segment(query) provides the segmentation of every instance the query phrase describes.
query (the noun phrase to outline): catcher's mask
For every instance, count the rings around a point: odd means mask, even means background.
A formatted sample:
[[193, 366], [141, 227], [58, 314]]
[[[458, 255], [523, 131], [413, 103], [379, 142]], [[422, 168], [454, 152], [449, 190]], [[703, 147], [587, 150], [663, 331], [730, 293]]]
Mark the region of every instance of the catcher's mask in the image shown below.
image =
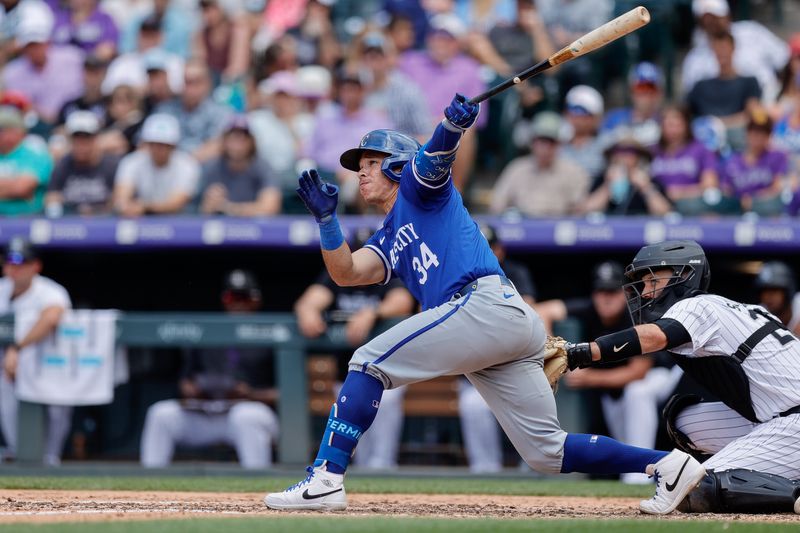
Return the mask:
[[[710, 268], [704, 252], [695, 241], [668, 241], [643, 247], [636, 255], [630, 265], [626, 268], [625, 277], [630, 281], [623, 285], [631, 318], [634, 324], [651, 323], [658, 319], [673, 305], [680, 300], [707, 292], [710, 281]], [[647, 273], [657, 277], [656, 272], [669, 269], [668, 281], [658, 294], [652, 285], [641, 280]], [[665, 274], [659, 274], [662, 279]]]

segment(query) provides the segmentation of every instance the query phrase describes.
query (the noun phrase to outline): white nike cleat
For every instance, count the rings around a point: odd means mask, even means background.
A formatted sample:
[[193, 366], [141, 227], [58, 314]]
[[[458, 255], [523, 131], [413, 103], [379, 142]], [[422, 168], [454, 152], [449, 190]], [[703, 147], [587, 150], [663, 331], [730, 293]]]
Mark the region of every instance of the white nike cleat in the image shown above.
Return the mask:
[[706, 474], [704, 467], [695, 459], [688, 454], [679, 450], [675, 449], [656, 463], [647, 466], [647, 473], [655, 477], [656, 487], [656, 494], [650, 499], [641, 501], [639, 507], [642, 512], [650, 514], [668, 514], [674, 510], [692, 489], [696, 487]]
[[281, 492], [267, 494], [264, 498], [265, 505], [271, 509], [288, 510], [344, 510], [347, 506], [347, 499], [343, 483], [344, 475], [327, 472], [323, 467], [312, 467], [307, 467], [308, 475], [305, 479]]
[[799, 514], [800, 514], [800, 497], [798, 497], [794, 504], [794, 508], [793, 506], [794, 513]]

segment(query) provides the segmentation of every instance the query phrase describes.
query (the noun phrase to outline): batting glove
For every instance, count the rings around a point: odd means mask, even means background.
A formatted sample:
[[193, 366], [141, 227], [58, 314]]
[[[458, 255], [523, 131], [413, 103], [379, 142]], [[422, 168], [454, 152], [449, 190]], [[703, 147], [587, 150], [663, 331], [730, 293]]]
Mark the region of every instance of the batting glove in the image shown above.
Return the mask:
[[448, 107], [444, 110], [444, 114], [448, 123], [459, 131], [464, 131], [474, 124], [480, 112], [480, 104], [470, 104], [463, 94], [456, 94]]
[[335, 212], [338, 201], [338, 194], [339, 190], [338, 186], [321, 181], [317, 170], [313, 169], [309, 170], [304, 170], [298, 180], [300, 186], [295, 190], [307, 208], [319, 224], [323, 224], [330, 221]]

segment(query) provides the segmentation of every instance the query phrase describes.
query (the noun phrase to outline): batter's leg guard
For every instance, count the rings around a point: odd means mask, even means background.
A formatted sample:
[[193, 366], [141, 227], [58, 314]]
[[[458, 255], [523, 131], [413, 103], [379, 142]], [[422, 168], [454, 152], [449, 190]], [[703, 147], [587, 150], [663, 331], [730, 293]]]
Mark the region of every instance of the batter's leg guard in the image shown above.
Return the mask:
[[787, 479], [780, 476], [744, 469], [733, 469], [721, 472], [707, 472], [706, 476], [696, 488], [690, 492], [677, 509], [682, 512], [691, 513], [745, 513], [754, 514], [777, 513], [794, 513], [795, 502], [800, 498], [800, 482]]
[[662, 410], [662, 414], [666, 422], [668, 434], [671, 440], [678, 449], [691, 455], [700, 462], [707, 460], [710, 456], [697, 448], [688, 436], [677, 428], [676, 420], [681, 411], [691, 406], [702, 402], [702, 398], [694, 394], [685, 394], [681, 395], [673, 395], [669, 400]]

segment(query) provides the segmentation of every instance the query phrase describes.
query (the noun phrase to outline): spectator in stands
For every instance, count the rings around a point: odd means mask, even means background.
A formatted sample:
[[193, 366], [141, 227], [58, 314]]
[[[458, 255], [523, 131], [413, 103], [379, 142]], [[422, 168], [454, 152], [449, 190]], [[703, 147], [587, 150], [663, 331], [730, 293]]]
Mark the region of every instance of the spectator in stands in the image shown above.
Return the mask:
[[42, 213], [44, 196], [53, 166], [53, 161], [44, 147], [26, 139], [26, 131], [22, 114], [18, 108], [4, 104], [0, 109], [0, 166], [3, 170], [0, 176], [0, 216], [33, 215]]
[[736, 44], [734, 53], [733, 64], [741, 76], [754, 76], [758, 81], [763, 99], [767, 103], [773, 103], [779, 90], [776, 73], [784, 67], [789, 59], [789, 50], [787, 44], [759, 23], [751, 20], [731, 22], [730, 9], [726, 0], [693, 0], [693, 12], [698, 22], [699, 30], [695, 32], [692, 48], [687, 55], [682, 66], [682, 84], [685, 93], [689, 93], [698, 81], [717, 77], [720, 72], [710, 41], [718, 34], [731, 33]]
[[[333, 327], [344, 327], [345, 338], [354, 348], [364, 342], [380, 320], [405, 317], [413, 313], [416, 305], [412, 296], [396, 278], [385, 285], [374, 285], [359, 287], [340, 287], [333, 282], [327, 272], [323, 271], [319, 278], [307, 288], [295, 304], [294, 309], [300, 331], [306, 338], [317, 338]], [[403, 417], [402, 408], [405, 386], [387, 392], [381, 399], [381, 405], [375, 423], [379, 424], [380, 430], [363, 436], [355, 456], [356, 464], [367, 468], [388, 469], [397, 467], [397, 454], [402, 431]], [[337, 354], [340, 378], [347, 374], [347, 364], [353, 352]], [[356, 232], [354, 241], [358, 247], [369, 238], [371, 231], [365, 228]]]
[[603, 154], [603, 142], [598, 136], [599, 123], [603, 116], [604, 106], [602, 95], [592, 87], [584, 85], [578, 85], [568, 91], [565, 100], [565, 116], [571, 130], [570, 139], [561, 146], [561, 155], [576, 162], [592, 177], [599, 175], [605, 167], [605, 162]]
[[[247, 469], [264, 469], [272, 464], [271, 448], [276, 443], [279, 431], [278, 419], [272, 408], [278, 399], [278, 393], [274, 387], [273, 364], [270, 351], [262, 347], [222, 347], [191, 350], [186, 356], [183, 373], [179, 385], [181, 398], [159, 401], [148, 408], [141, 440], [141, 464], [148, 468], [164, 468], [170, 464], [176, 445], [200, 447], [223, 443], [234, 446], [241, 466]], [[222, 305], [226, 313], [236, 317], [259, 311], [262, 303], [261, 291], [255, 277], [249, 272], [236, 269], [227, 274], [221, 297]]]
[[291, 38], [295, 47], [299, 64], [304, 65], [320, 65], [330, 69], [335, 67], [342, 55], [341, 47], [337, 39], [331, 16], [331, 9], [335, 2], [328, 0], [308, 0], [305, 7], [304, 15], [299, 24], [287, 31], [287, 35]]
[[146, 72], [147, 80], [144, 93], [144, 114], [145, 118], [155, 111], [160, 106], [174, 99], [176, 95], [170, 82], [168, 68], [169, 70], [169, 55], [158, 49], [154, 49], [145, 54], [143, 60], [143, 65]]
[[800, 295], [796, 290], [795, 273], [786, 263], [778, 261], [770, 261], [762, 264], [761, 268], [757, 274], [754, 285], [758, 295], [758, 304], [774, 315], [791, 331], [796, 335], [800, 334]]
[[[497, 421], [486, 402], [472, 385], [463, 377], [459, 382], [458, 396], [460, 421], [463, 440], [470, 471], [477, 473], [490, 473], [502, 470], [503, 462], [501, 430]], [[501, 267], [520, 295], [530, 306], [535, 302], [536, 289], [527, 268], [521, 264], [508, 259], [505, 247], [494, 228], [483, 224], [481, 231], [501, 265]]]
[[50, 127], [56, 123], [59, 111], [65, 103], [80, 96], [83, 90], [83, 55], [77, 48], [50, 46], [50, 37], [52, 29], [52, 20], [41, 19], [21, 23], [16, 36], [17, 44], [21, 50], [20, 56], [8, 63], [2, 71], [2, 83], [5, 89], [23, 92], [31, 101], [34, 109], [43, 125]]
[[784, 206], [781, 196], [787, 185], [786, 178], [788, 171], [788, 159], [784, 152], [770, 148], [770, 138], [773, 127], [772, 121], [764, 108], [755, 108], [749, 115], [746, 131], [746, 144], [744, 152], [736, 153], [723, 164], [721, 171], [721, 187], [724, 193], [738, 198], [744, 211], [751, 211], [763, 216], [774, 216], [784, 213]]
[[[654, 448], [659, 420], [659, 407], [672, 393], [682, 374], [679, 367], [670, 368], [656, 356], [640, 356], [616, 363], [605, 363], [570, 373], [564, 379], [571, 388], [592, 389], [600, 393], [602, 411], [610, 433], [613, 437], [627, 444]], [[622, 286], [625, 282], [623, 266], [611, 260], [595, 265], [592, 276], [592, 291], [590, 297], [565, 300], [550, 300], [537, 303], [534, 307], [542, 319], [548, 331], [552, 331], [552, 323], [570, 318], [577, 319], [582, 327], [583, 335], [605, 335], [632, 326], [627, 307], [627, 301]], [[645, 474], [623, 474], [622, 481], [628, 483], [645, 483], [649, 481]]]
[[422, 105], [425, 99], [424, 93], [419, 86], [396, 69], [397, 56], [390, 42], [380, 32], [369, 32], [360, 40], [360, 54], [352, 59], [358, 64], [362, 65], [369, 74], [370, 79], [365, 100], [365, 107], [386, 114], [391, 120], [391, 128], [421, 140], [428, 132], [434, 119], [430, 115], [426, 106]]
[[773, 108], [771, 113], [774, 118], [778, 119], [785, 116], [798, 107], [800, 99], [800, 33], [795, 33], [790, 37], [789, 42], [791, 56], [790, 60], [782, 70], [778, 98]]
[[122, 156], [134, 150], [139, 140], [139, 135], [144, 119], [142, 99], [139, 92], [134, 87], [127, 85], [119, 85], [111, 93], [108, 100], [108, 123], [105, 130], [101, 133], [99, 141], [101, 151]]
[[[16, 395], [16, 375], [21, 356], [36, 356], [26, 352], [26, 348], [35, 346], [54, 333], [65, 311], [71, 308], [70, 298], [65, 288], [53, 280], [40, 275], [43, 265], [37, 250], [26, 239], [15, 235], [8, 243], [3, 255], [3, 276], [0, 280], [0, 314], [38, 313], [38, 318], [26, 332], [15, 332], [15, 339], [13, 343], [5, 347], [3, 358], [3, 373], [0, 379], [0, 423], [7, 448], [4, 458], [11, 459], [16, 457], [18, 437], [17, 419], [19, 404]], [[58, 466], [63, 448], [71, 426], [72, 407], [49, 405], [47, 409], [47, 427], [43, 463], [47, 466]]]
[[79, 47], [84, 53], [94, 55], [105, 61], [109, 61], [115, 56], [119, 34], [116, 24], [110, 16], [98, 7], [98, 0], [69, 0], [54, 7], [55, 21], [52, 38], [53, 43], [57, 45], [70, 45]]
[[187, 62], [184, 71], [184, 88], [182, 94], [172, 100], [159, 105], [156, 112], [169, 114], [177, 118], [181, 126], [181, 137], [179, 148], [192, 154], [197, 160], [204, 162], [218, 156], [221, 148], [220, 142], [221, 134], [231, 115], [230, 109], [214, 101], [210, 95], [212, 83], [210, 72], [206, 64], [198, 60], [192, 59]]
[[558, 114], [551, 112], [541, 112], [534, 119], [531, 129], [531, 154], [512, 160], [501, 173], [493, 190], [490, 211], [494, 213], [501, 213], [507, 210], [517, 210], [525, 216], [562, 216], [574, 213], [587, 194], [590, 178], [587, 172], [576, 163], [562, 156], [559, 151], [559, 140], [563, 121]]
[[281, 70], [259, 84], [257, 97], [262, 104], [248, 114], [248, 121], [258, 149], [259, 156], [266, 161], [272, 170], [277, 181], [284, 191], [293, 195], [297, 184], [297, 173], [296, 164], [304, 144], [310, 136], [314, 126], [313, 116], [303, 109], [300, 89], [295, 73]]
[[328, 104], [329, 100], [332, 96], [333, 76], [329, 70], [323, 67], [316, 65], [307, 65], [296, 69], [295, 76], [299, 96], [302, 97], [304, 106], [307, 111], [314, 114], [319, 108]]
[[664, 188], [666, 195], [678, 212], [687, 215], [695, 215], [708, 211], [708, 207], [703, 200], [704, 192], [711, 191], [706, 196], [718, 196], [719, 179], [717, 171], [718, 163], [716, 156], [701, 143], [693, 139], [688, 111], [683, 107], [669, 106], [663, 111], [661, 126], [662, 135], [658, 144], [653, 149], [654, 155], [650, 171], [653, 181], [658, 183]]
[[83, 92], [80, 96], [65, 103], [60, 109], [56, 123], [57, 126], [63, 126], [71, 113], [79, 110], [93, 112], [100, 122], [101, 126], [105, 126], [108, 120], [107, 109], [108, 102], [101, 89], [108, 64], [107, 61], [93, 54], [85, 56], [83, 67]]
[[415, 5], [422, 13], [420, 17], [416, 18], [412, 18], [401, 14], [393, 14], [386, 28], [387, 36], [392, 43], [394, 48], [398, 54], [402, 54], [407, 51], [420, 47], [424, 44], [424, 37], [427, 33], [427, 16], [417, 2], [404, 2], [401, 0], [397, 4]]
[[151, 20], [157, 20], [164, 32], [163, 47], [166, 51], [184, 58], [189, 58], [191, 35], [193, 29], [194, 19], [181, 3], [173, 0], [153, 0], [152, 9], [133, 18], [123, 30], [119, 45], [120, 53], [130, 53], [137, 49], [137, 37], [142, 26]]
[[207, 63], [211, 71], [214, 86], [219, 85], [222, 80], [230, 81], [238, 79], [245, 74], [250, 61], [250, 51], [249, 34], [245, 19], [234, 12], [237, 6], [220, 0], [200, 0], [199, 5], [202, 17], [202, 27], [194, 33], [192, 47], [193, 57]]
[[251, 132], [246, 117], [240, 115], [232, 117], [223, 135], [221, 156], [204, 165], [203, 173], [200, 211], [205, 214], [220, 214], [244, 217], [271, 216], [280, 212], [281, 204], [281, 192], [273, 178], [271, 168], [258, 156], [255, 140]]
[[114, 193], [114, 207], [121, 216], [136, 217], [148, 214], [173, 214], [182, 212], [195, 195], [200, 175], [200, 165], [191, 155], [176, 148], [180, 140], [180, 125], [173, 116], [162, 114], [153, 114], [144, 122], [141, 132], [141, 138], [144, 148], [125, 156], [121, 161], [117, 172]]
[[357, 72], [352, 73], [346, 71], [339, 73], [336, 85], [337, 93], [337, 104], [318, 108], [316, 112], [313, 130], [304, 147], [304, 154], [316, 161], [317, 167], [324, 178], [329, 179], [334, 176], [340, 185], [340, 203], [352, 210], [359, 211], [363, 209], [358, 191], [358, 181], [356, 173], [342, 169], [339, 160], [340, 155], [350, 146], [356, 146], [364, 134], [372, 130], [392, 127], [387, 116], [365, 107], [364, 102], [366, 94], [364, 77]]
[[743, 139], [742, 130], [747, 120], [747, 112], [759, 105], [761, 94], [757, 79], [752, 76], [742, 76], [738, 74], [733, 62], [734, 40], [730, 33], [719, 33], [711, 37], [711, 46], [719, 65], [719, 74], [715, 77], [698, 81], [689, 93], [687, 99], [692, 114], [698, 116], [713, 115], [722, 119], [728, 130], [728, 137], [735, 149], [741, 149]]
[[[463, 46], [467, 29], [455, 14], [439, 14], [430, 19], [430, 29], [426, 39], [426, 49], [417, 51], [407, 51], [400, 58], [399, 69], [423, 89], [428, 110], [431, 117], [440, 117], [455, 92], [471, 97], [484, 91], [485, 85], [481, 77], [479, 63], [465, 54]], [[458, 189], [463, 189], [472, 172], [477, 146], [477, 129], [473, 128], [467, 131], [462, 137], [455, 163], [452, 170], [453, 182]], [[488, 119], [487, 109], [484, 107], [476, 122], [479, 128], [484, 127]]]
[[144, 91], [148, 82], [147, 69], [160, 64], [166, 71], [171, 91], [175, 94], [180, 94], [183, 90], [184, 64], [182, 57], [167, 51], [163, 44], [163, 34], [161, 24], [161, 20], [153, 16], [143, 20], [139, 29], [137, 47], [133, 50], [119, 56], [110, 63], [102, 88], [104, 94], [111, 94], [116, 87], [122, 85], [128, 85]]
[[604, 174], [596, 177], [591, 187], [591, 192], [580, 208], [580, 212], [585, 213], [597, 212], [615, 215], [648, 215], [662, 216], [670, 211], [672, 207], [661, 184], [652, 180], [650, 172], [650, 161], [653, 155], [634, 138], [623, 138], [605, 151], [608, 166]]
[[615, 109], [608, 112], [601, 127], [601, 134], [604, 144], [608, 146], [623, 138], [631, 136], [644, 146], [651, 146], [657, 143], [661, 135], [660, 126], [660, 113], [663, 100], [662, 79], [661, 74], [657, 66], [648, 62], [641, 62], [630, 72], [629, 83], [632, 107]]
[[[536, 0], [536, 5], [551, 36], [553, 44], [556, 50], [567, 46], [588, 32], [600, 26], [611, 19], [614, 5], [613, 0]], [[599, 87], [600, 68], [596, 67], [602, 56], [602, 51], [600, 54], [571, 61], [561, 66], [557, 74], [561, 87], [562, 95], [574, 85], [585, 84]]]
[[65, 128], [70, 144], [70, 149], [55, 167], [45, 199], [45, 211], [48, 216], [58, 217], [65, 213], [87, 215], [107, 214], [111, 212], [114, 181], [119, 161], [117, 156], [102, 153], [99, 148], [97, 138], [101, 125], [96, 115], [90, 111], [76, 111], [69, 115]]

